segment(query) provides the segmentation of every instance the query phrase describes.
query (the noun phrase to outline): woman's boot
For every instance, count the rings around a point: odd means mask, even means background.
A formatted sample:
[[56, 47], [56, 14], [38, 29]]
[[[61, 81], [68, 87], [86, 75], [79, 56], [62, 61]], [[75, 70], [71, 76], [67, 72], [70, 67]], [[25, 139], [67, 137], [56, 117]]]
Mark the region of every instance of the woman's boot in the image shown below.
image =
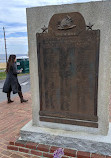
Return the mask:
[[18, 94], [20, 98], [21, 103], [29, 101], [24, 99], [21, 91], [19, 92], [18, 93]]
[[7, 101], [8, 99], [7, 103], [10, 103], [15, 102], [10, 99], [10, 93], [12, 92], [8, 92], [7, 95]]

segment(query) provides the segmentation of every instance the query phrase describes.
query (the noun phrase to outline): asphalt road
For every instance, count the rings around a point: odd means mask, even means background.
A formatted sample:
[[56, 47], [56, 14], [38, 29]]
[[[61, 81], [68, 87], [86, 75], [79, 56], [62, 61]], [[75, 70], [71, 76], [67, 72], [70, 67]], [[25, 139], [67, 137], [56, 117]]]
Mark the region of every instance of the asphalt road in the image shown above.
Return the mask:
[[[18, 76], [18, 79], [20, 84], [22, 88], [22, 92], [24, 93], [30, 91], [30, 75], [24, 75], [22, 76]], [[2, 90], [3, 85], [5, 81], [6, 80], [0, 80], [0, 102], [7, 100], [6, 95], [6, 93], [3, 93]], [[12, 92], [11, 95], [12, 99], [13, 97], [18, 95], [19, 94], [14, 94], [14, 96]]]

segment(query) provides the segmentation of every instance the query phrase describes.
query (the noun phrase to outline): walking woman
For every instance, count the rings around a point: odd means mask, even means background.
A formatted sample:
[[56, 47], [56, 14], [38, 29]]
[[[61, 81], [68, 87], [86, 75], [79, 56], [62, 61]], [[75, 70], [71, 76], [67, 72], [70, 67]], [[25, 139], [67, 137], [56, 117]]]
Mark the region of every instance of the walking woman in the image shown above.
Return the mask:
[[10, 55], [7, 63], [6, 72], [7, 74], [5, 82], [3, 88], [3, 92], [7, 93], [7, 101], [8, 99], [7, 103], [12, 103], [13, 101], [11, 99], [10, 94], [11, 96], [11, 91], [13, 91], [13, 94], [19, 93], [18, 94], [20, 98], [21, 103], [29, 101], [24, 99], [22, 94], [21, 87], [18, 81], [17, 74], [21, 73], [22, 71], [23, 70], [19, 70], [17, 71], [16, 59], [16, 55]]

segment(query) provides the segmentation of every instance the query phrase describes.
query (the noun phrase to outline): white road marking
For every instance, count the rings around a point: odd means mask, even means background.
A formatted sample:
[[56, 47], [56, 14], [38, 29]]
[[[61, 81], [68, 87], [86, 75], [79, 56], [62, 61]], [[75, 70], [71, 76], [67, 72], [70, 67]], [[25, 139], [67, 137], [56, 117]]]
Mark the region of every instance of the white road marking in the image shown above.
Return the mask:
[[21, 84], [23, 86], [29, 83], [27, 82], [25, 82]]

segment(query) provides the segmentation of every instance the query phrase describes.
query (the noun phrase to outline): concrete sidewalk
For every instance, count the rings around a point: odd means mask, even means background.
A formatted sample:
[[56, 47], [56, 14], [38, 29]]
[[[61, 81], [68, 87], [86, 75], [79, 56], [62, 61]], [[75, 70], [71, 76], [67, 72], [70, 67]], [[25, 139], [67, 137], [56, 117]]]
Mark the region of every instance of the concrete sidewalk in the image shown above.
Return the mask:
[[18, 96], [13, 98], [14, 102], [14, 103], [9, 104], [5, 101], [1, 103], [0, 104], [0, 157], [3, 158], [7, 158], [12, 157], [10, 158], [15, 158], [36, 157], [26, 154], [19, 153], [12, 151], [7, 150], [7, 146], [10, 140], [17, 139], [19, 136], [20, 129], [27, 123], [32, 119], [31, 102], [31, 96], [30, 92], [24, 94], [24, 98], [28, 99], [28, 101], [27, 103], [23, 103], [21, 104]]

